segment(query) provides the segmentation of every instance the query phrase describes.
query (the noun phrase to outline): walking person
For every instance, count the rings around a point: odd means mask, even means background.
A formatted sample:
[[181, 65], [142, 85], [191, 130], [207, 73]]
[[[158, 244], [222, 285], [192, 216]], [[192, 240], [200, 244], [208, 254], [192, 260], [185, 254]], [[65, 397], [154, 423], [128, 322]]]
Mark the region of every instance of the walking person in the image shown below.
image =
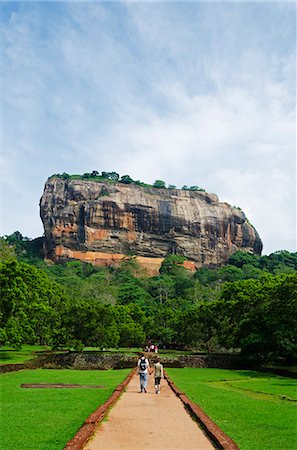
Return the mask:
[[155, 390], [156, 394], [160, 394], [160, 386], [161, 378], [164, 378], [163, 367], [163, 366], [160, 362], [159, 358], [157, 358], [157, 362], [154, 365], [154, 374], [155, 386]]
[[146, 355], [142, 354], [138, 361], [138, 373], [140, 377], [140, 390], [141, 394], [142, 392], [146, 393], [147, 391], [146, 389], [148, 381], [149, 364], [148, 359], [144, 356]]

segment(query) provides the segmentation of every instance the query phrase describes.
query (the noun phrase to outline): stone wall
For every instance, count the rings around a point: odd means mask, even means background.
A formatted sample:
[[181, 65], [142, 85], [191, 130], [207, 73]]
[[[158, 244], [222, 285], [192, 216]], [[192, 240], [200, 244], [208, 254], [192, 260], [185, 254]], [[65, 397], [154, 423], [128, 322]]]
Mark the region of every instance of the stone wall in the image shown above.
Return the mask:
[[[70, 353], [53, 354], [39, 357], [31, 362], [24, 365], [19, 365], [14, 371], [24, 367], [29, 368], [38, 367], [63, 369], [70, 368], [81, 370], [102, 370], [128, 368], [132, 368], [137, 365], [138, 355], [133, 356], [118, 354], [106, 354], [82, 352], [84, 353], [68, 352]], [[231, 355], [192, 355], [178, 356], [173, 358], [163, 357], [158, 356], [160, 355], [146, 354], [152, 366], [158, 357], [165, 368], [170, 367], [180, 368], [184, 367], [207, 368], [219, 368], [234, 369], [242, 368], [243, 364], [237, 356]]]
[[95, 353], [91, 353], [83, 352], [84, 353], [68, 352], [70, 353], [55, 354], [39, 358], [39, 363], [45, 368], [71, 368], [79, 370], [106, 370], [111, 369], [132, 368], [136, 366], [138, 360], [137, 356], [130, 356], [118, 354], [112, 355], [107, 355]]

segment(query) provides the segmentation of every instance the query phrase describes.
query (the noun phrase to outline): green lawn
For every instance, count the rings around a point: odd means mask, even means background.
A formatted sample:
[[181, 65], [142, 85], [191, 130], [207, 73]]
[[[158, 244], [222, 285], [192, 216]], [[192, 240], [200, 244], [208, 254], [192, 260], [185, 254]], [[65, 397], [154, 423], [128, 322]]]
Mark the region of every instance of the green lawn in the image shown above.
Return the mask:
[[266, 368], [270, 370], [276, 369], [287, 370], [296, 373], [297, 371], [297, 366], [295, 365], [288, 366], [279, 364], [280, 365], [273, 364], [275, 365], [269, 365], [263, 366]]
[[[50, 347], [33, 345], [22, 345], [22, 348], [20, 350], [16, 350], [10, 347], [0, 347], [0, 365], [5, 364], [12, 364], [23, 363], [28, 361], [33, 358], [37, 357], [39, 352], [51, 350]], [[82, 352], [89, 352], [101, 354], [106, 355], [115, 354], [119, 354], [129, 356], [134, 356], [143, 351], [142, 348], [108, 348], [104, 349], [95, 347], [85, 347]], [[194, 354], [190, 351], [170, 350], [165, 349], [159, 349], [158, 355], [163, 358], [175, 358], [183, 355]], [[156, 354], [152, 353], [149, 355], [153, 356]], [[38, 352], [37, 354], [34, 352]]]
[[103, 354], [124, 354], [128, 356], [135, 356], [135, 354], [139, 353], [143, 350], [140, 348], [107, 348], [103, 350], [101, 349], [103, 348], [91, 347], [86, 347], [82, 350], [85, 352], [91, 352]]
[[271, 374], [252, 371], [236, 371], [216, 369], [203, 369], [185, 368], [183, 369], [167, 369], [168, 374], [178, 387], [187, 394], [189, 398], [200, 406], [238, 445], [241, 450], [297, 450], [297, 379], [282, 377]]
[[191, 355], [193, 355], [193, 352], [184, 350], [180, 351], [182, 350], [164, 349], [159, 349], [158, 352], [159, 353], [155, 356], [159, 356], [162, 358], [176, 358], [180, 356]]
[[[92, 352], [96, 353], [96, 352], [104, 354], [124, 354], [130, 356], [134, 356], [139, 353], [140, 353], [144, 352], [142, 348], [107, 348], [103, 350], [101, 349], [103, 348], [89, 347], [85, 347], [83, 351], [86, 352]], [[174, 358], [180, 356], [193, 354], [193, 352], [189, 351], [174, 350], [168, 349], [159, 349], [157, 354], [153, 353], [149, 353], [149, 355], [154, 356], [154, 355], [159, 356], [163, 358]]]
[[[7, 450], [62, 450], [68, 440], [72, 438], [89, 414], [106, 401], [117, 385], [121, 383], [130, 371], [131, 369], [102, 371], [91, 371], [38, 369], [4, 374], [0, 375], [1, 389], [1, 425], [0, 448]], [[105, 385], [103, 389], [66, 388], [58, 389], [26, 389], [19, 387], [23, 383], [46, 383], [68, 383], [90, 385]]]
[[50, 348], [45, 346], [29, 345], [23, 345], [20, 350], [16, 350], [10, 347], [0, 347], [0, 365], [5, 364], [13, 364], [22, 363], [39, 356], [33, 352], [40, 352], [50, 350]]

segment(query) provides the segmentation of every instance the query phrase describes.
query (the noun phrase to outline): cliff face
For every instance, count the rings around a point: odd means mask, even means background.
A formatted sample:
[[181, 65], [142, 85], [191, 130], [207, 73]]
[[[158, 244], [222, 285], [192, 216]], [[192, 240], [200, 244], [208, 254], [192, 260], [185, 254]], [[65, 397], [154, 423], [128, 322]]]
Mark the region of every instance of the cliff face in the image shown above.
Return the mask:
[[118, 183], [99, 182], [79, 180], [65, 180], [54, 177], [47, 181], [40, 203], [40, 213], [45, 232], [45, 247], [46, 257], [56, 261], [62, 259], [73, 258], [104, 265], [116, 264], [126, 255], [136, 255], [140, 263], [153, 271], [157, 270], [165, 256], [171, 253], [182, 255], [192, 262], [187, 266], [202, 266], [215, 267], [225, 263], [231, 253], [239, 249], [261, 254], [262, 244], [256, 231], [247, 221], [243, 212], [225, 203], [219, 203], [217, 195], [201, 192], [148, 188]]

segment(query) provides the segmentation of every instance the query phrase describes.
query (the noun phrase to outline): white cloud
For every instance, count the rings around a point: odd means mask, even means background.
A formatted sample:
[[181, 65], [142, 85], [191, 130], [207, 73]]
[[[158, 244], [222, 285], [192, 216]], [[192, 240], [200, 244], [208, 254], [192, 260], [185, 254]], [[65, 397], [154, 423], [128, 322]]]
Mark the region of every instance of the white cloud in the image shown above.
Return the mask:
[[[265, 253], [284, 248], [295, 251], [295, 205], [296, 201], [295, 178], [295, 56], [294, 29], [288, 8], [272, 4], [264, 6], [229, 4], [162, 4], [78, 3], [49, 5], [28, 4], [14, 9], [4, 27], [6, 42], [4, 56], [4, 162], [5, 217], [2, 233], [9, 233], [17, 229], [30, 236], [41, 234], [41, 224], [38, 217], [38, 203], [46, 177], [56, 172], [82, 173], [92, 170], [113, 170], [149, 182], [159, 178], [176, 185], [199, 185], [218, 194], [222, 201], [228, 201], [241, 207], [258, 230], [264, 242]], [[11, 204], [17, 205], [9, 214]]]

